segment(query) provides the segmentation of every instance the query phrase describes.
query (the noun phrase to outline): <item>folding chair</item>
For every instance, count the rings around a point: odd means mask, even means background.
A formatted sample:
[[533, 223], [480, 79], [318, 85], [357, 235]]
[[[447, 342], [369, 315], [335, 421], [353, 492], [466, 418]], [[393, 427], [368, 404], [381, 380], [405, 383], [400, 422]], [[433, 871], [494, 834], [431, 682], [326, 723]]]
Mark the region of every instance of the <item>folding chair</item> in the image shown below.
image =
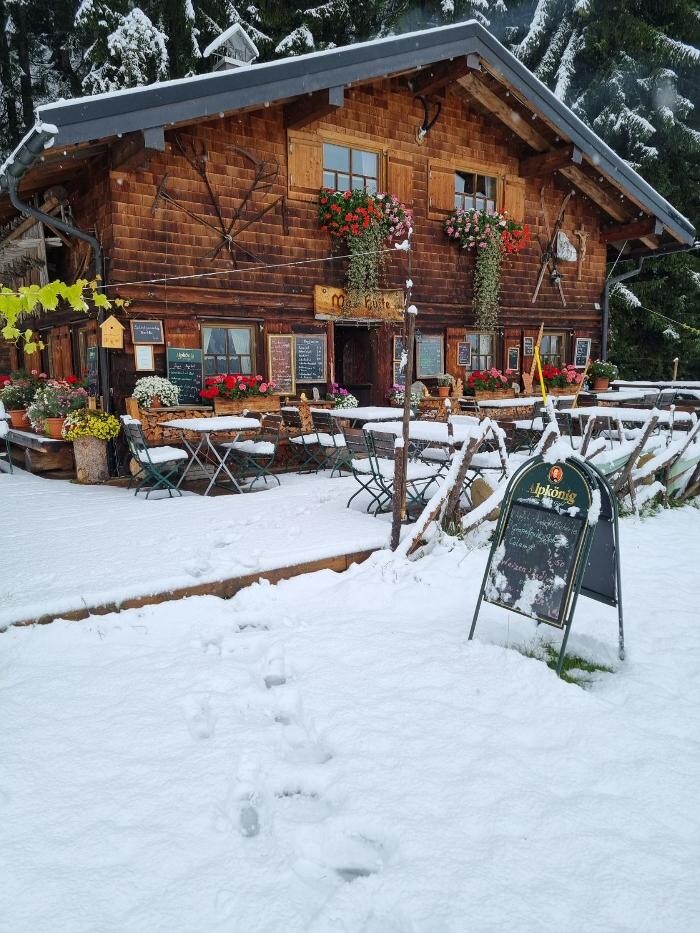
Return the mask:
[[316, 437], [323, 459], [323, 468], [331, 467], [331, 478], [337, 470], [339, 476], [343, 466], [348, 466], [350, 460], [343, 433], [338, 433], [338, 425], [335, 417], [326, 411], [312, 411], [311, 416], [314, 429], [316, 433]]
[[2, 401], [0, 401], [0, 441], [4, 440], [6, 455], [9, 466], [9, 472], [13, 473], [13, 466], [10, 447], [9, 436], [9, 424], [7, 419], [8, 417]]
[[[387, 504], [391, 504], [394, 492], [394, 478], [396, 451], [396, 436], [392, 433], [377, 431], [368, 431], [371, 454], [370, 460], [376, 482], [383, 492], [383, 498], [375, 510], [375, 515]], [[426, 463], [413, 461], [407, 464], [406, 485], [407, 507], [417, 504], [423, 506], [426, 501], [426, 490], [437, 481], [442, 470]]]
[[179, 448], [167, 446], [149, 448], [143, 433], [141, 422], [123, 415], [121, 421], [130, 453], [140, 468], [137, 474], [132, 477], [128, 485], [129, 489], [136, 482], [135, 496], [145, 488], [147, 499], [151, 492], [161, 489], [167, 489], [170, 498], [175, 493], [181, 497], [182, 493], [170, 479], [178, 472], [183, 461], [188, 459], [187, 453]]
[[512, 451], [522, 450], [526, 450], [531, 453], [540, 437], [544, 429], [544, 420], [540, 412], [542, 405], [541, 401], [534, 403], [528, 416], [514, 421], [513, 442]]
[[253, 473], [253, 478], [247, 487], [251, 490], [259, 479], [263, 479], [267, 486], [268, 477], [273, 478], [279, 487], [280, 480], [271, 470], [275, 460], [280, 439], [282, 419], [279, 415], [265, 414], [261, 419], [259, 432], [251, 439], [224, 443], [217, 446], [229, 452], [224, 457], [232, 456], [243, 474]]
[[383, 488], [376, 482], [372, 465], [372, 453], [365, 432], [361, 429], [351, 428], [344, 426], [343, 431], [344, 438], [349, 457], [349, 464], [354, 478], [359, 485], [359, 487], [348, 500], [346, 507], [363, 491], [367, 492], [371, 498], [366, 510], [368, 513], [375, 503], [380, 504], [384, 494]]
[[298, 471], [299, 473], [306, 472], [316, 472], [323, 467], [325, 456], [324, 452], [320, 449], [316, 433], [305, 433], [303, 420], [298, 409], [282, 408], [281, 413], [283, 422], [289, 433], [289, 442], [302, 452], [304, 459]]

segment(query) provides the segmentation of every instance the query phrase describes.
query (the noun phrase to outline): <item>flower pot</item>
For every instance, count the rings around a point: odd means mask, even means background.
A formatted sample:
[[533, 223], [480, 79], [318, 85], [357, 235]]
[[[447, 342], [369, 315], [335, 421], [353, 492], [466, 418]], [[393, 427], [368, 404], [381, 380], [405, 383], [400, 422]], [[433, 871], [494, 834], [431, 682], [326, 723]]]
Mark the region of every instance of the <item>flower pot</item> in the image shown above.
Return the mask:
[[7, 411], [7, 413], [10, 419], [11, 427], [17, 430], [31, 430], [26, 414], [26, 409], [11, 409]]
[[608, 389], [610, 381], [608, 377], [595, 377], [593, 381], [593, 389], [597, 391], [604, 391]]
[[280, 407], [280, 395], [257, 395], [249, 398], [235, 399], [229, 399], [217, 397], [213, 399], [214, 407], [214, 411], [216, 415], [237, 415], [245, 411], [270, 412], [279, 411]]
[[439, 398], [445, 398], [449, 397], [450, 387], [448, 386], [437, 386], [437, 394]]
[[79, 483], [91, 484], [104, 483], [109, 477], [107, 458], [107, 443], [103, 440], [92, 437], [77, 438], [73, 443], [77, 479]]
[[53, 439], [62, 440], [62, 431], [65, 420], [65, 418], [61, 417], [59, 418], [47, 418], [43, 420], [42, 429], [43, 434]]
[[150, 399], [149, 408], [159, 408], [163, 407], [160, 397], [155, 396]]

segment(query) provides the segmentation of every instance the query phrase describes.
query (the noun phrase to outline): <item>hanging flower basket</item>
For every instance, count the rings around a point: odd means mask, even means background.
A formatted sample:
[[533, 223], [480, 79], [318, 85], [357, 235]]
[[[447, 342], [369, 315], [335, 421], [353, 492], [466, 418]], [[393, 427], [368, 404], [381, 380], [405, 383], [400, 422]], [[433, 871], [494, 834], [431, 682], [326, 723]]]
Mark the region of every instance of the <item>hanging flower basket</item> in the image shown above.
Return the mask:
[[363, 189], [342, 192], [322, 187], [319, 194], [318, 214], [320, 230], [329, 233], [340, 249], [345, 249], [350, 256], [347, 277], [347, 294], [349, 306], [353, 307], [379, 300], [379, 283], [384, 257], [383, 250], [388, 243], [404, 239], [409, 236], [412, 222], [411, 213], [395, 196], [388, 194], [372, 194]]
[[496, 327], [498, 320], [501, 271], [503, 256], [520, 252], [530, 243], [530, 233], [528, 227], [510, 219], [506, 212], [491, 212], [473, 209], [467, 210], [461, 208], [454, 211], [444, 222], [444, 231], [448, 237], [458, 242], [463, 249], [475, 248], [476, 252], [474, 278], [473, 305], [477, 330], [484, 333], [492, 332]]

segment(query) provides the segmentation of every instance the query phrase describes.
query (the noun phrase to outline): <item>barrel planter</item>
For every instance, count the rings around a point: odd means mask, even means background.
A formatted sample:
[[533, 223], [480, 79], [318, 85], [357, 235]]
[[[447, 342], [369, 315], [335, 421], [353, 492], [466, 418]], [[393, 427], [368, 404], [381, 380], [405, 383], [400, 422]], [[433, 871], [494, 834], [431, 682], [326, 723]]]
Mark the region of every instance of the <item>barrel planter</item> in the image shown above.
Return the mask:
[[106, 482], [109, 476], [107, 457], [107, 443], [103, 440], [93, 437], [84, 437], [73, 440], [73, 447], [77, 478], [78, 482], [86, 484], [97, 484]]
[[244, 411], [253, 412], [274, 412], [280, 410], [280, 395], [265, 395], [263, 396], [254, 396], [244, 399], [229, 399], [216, 397], [213, 399], [214, 407], [214, 411], [216, 415], [241, 415]]

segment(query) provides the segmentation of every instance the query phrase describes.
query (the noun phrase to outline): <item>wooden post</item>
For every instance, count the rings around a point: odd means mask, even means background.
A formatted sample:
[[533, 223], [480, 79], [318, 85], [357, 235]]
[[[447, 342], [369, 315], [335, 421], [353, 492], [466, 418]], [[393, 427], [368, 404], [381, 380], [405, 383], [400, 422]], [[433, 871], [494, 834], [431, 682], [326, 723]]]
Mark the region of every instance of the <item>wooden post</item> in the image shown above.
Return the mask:
[[[536, 361], [533, 353], [533, 358], [531, 363], [529, 375], [522, 373], [522, 378], [524, 390], [526, 394], [531, 395], [533, 390], [533, 382], [536, 365]], [[539, 348], [543, 334], [544, 326], [544, 321], [540, 325], [537, 340], [535, 345]]]
[[679, 358], [677, 357], [673, 359], [673, 369], [672, 380], [674, 383], [677, 379], [677, 375], [679, 362]]
[[[409, 437], [409, 428], [411, 416], [411, 385], [413, 381], [413, 355], [415, 340], [415, 326], [417, 311], [414, 305], [409, 305], [406, 309], [406, 348], [407, 358], [405, 374], [404, 401], [402, 428], [402, 447], [396, 450], [395, 463], [394, 491], [392, 509], [391, 549], [395, 551], [399, 544], [401, 523], [406, 517], [405, 501], [406, 495], [406, 480]], [[411, 292], [407, 287], [407, 297]]]

